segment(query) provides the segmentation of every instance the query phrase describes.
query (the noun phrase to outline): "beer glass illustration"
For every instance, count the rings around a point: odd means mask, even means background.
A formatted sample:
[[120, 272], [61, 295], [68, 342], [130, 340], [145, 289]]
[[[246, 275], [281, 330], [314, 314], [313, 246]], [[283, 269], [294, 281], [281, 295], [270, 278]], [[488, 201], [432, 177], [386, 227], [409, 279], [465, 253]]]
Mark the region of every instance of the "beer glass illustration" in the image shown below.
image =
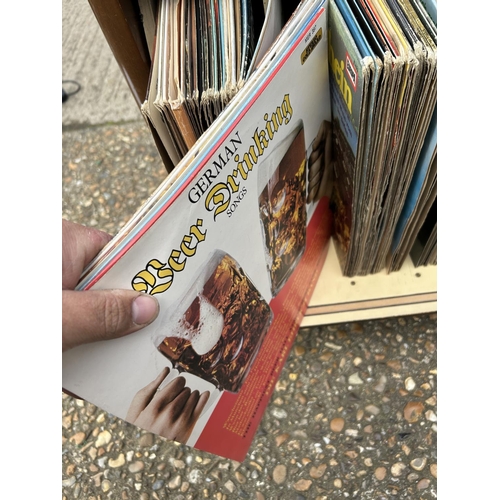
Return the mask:
[[160, 328], [161, 333], [156, 342], [157, 349], [168, 358], [176, 369], [193, 374], [213, 384], [219, 389], [236, 393], [240, 390], [272, 321], [272, 312], [268, 304], [235, 259], [221, 250], [215, 250], [200, 269], [201, 271], [181, 299], [173, 306], [164, 323]]
[[287, 137], [281, 142], [259, 168], [258, 178], [259, 192], [259, 210], [272, 296], [276, 296], [284, 285], [299, 261], [305, 249], [307, 216], [306, 207], [306, 153], [303, 124], [301, 120]]

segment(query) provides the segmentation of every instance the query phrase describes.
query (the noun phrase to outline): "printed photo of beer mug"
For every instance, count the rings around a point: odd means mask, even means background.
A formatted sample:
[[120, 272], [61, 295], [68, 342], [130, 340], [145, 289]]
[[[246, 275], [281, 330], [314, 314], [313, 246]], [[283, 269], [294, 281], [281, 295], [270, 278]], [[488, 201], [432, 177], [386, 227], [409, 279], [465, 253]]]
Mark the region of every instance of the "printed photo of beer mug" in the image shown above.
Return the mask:
[[292, 273], [304, 252], [306, 243], [307, 212], [306, 207], [306, 152], [303, 123], [301, 120], [296, 127], [278, 145], [259, 167], [258, 174], [259, 202], [259, 212], [271, 292], [273, 297], [277, 295]]
[[157, 348], [172, 364], [180, 372], [186, 372], [213, 384], [217, 389], [237, 393], [240, 389], [249, 371], [272, 321], [273, 316], [269, 305], [234, 258], [222, 250], [217, 249], [211, 254], [186, 292], [169, 310], [157, 331], [155, 342]]

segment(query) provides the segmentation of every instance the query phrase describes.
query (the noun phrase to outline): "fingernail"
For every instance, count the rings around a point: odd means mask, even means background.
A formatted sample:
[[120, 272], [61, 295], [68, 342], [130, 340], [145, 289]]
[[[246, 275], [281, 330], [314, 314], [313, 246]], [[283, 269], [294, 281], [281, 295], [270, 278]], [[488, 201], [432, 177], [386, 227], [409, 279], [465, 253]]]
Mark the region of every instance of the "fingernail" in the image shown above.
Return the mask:
[[157, 300], [153, 297], [149, 295], [139, 295], [134, 301], [132, 305], [132, 318], [135, 324], [139, 325], [143, 325], [148, 324], [155, 319], [158, 313], [158, 304]]

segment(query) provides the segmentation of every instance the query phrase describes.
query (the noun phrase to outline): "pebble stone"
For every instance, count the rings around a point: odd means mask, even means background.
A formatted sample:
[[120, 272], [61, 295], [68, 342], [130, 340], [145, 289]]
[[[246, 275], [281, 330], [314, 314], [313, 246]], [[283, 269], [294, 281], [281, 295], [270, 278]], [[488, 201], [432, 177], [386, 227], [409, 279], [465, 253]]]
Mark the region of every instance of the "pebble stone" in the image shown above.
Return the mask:
[[372, 404], [371, 404], [367, 406], [366, 405], [365, 410], [372, 415], [376, 416], [377, 415], [380, 413], [380, 408]]
[[73, 476], [63, 480], [62, 483], [63, 488], [68, 488], [72, 487], [75, 483], [76, 482], [76, 478]]
[[115, 459], [110, 459], [108, 462], [108, 466], [112, 468], [117, 468], [122, 466], [126, 463], [124, 454], [122, 453], [120, 453], [118, 457]]
[[394, 477], [398, 477], [402, 475], [404, 471], [407, 467], [404, 463], [400, 462], [393, 464], [391, 468], [391, 473]]
[[285, 481], [286, 477], [287, 469], [285, 465], [279, 464], [274, 469], [272, 475], [273, 479], [276, 484], [281, 484]]
[[437, 420], [437, 416], [433, 410], [428, 410], [425, 414], [426, 419], [432, 422], [436, 422]]
[[427, 462], [427, 460], [424, 456], [424, 458], [416, 458], [411, 461], [410, 464], [412, 468], [418, 471], [422, 471], [425, 467]]
[[323, 476], [326, 470], [327, 466], [326, 464], [321, 464], [317, 467], [313, 466], [310, 470], [310, 476], [314, 478], [314, 479], [318, 479]]
[[231, 493], [233, 493], [235, 491], [235, 487], [234, 483], [230, 480], [228, 480], [224, 485], [227, 490]]
[[70, 441], [77, 445], [81, 444], [84, 440], [86, 436], [84, 432], [78, 432], [69, 438]]
[[312, 484], [312, 480], [302, 479], [300, 479], [300, 480], [294, 483], [293, 488], [298, 491], [308, 491]]
[[437, 464], [431, 464], [430, 467], [430, 471], [433, 477], [436, 478], [437, 478]]
[[283, 433], [285, 434], [281, 434], [275, 438], [276, 446], [279, 447], [283, 443], [289, 438], [289, 434], [287, 433]]
[[408, 474], [407, 479], [410, 482], [414, 482], [418, 480], [419, 479], [419, 475], [415, 472], [412, 472]]
[[112, 437], [110, 432], [108, 430], [104, 430], [98, 434], [97, 438], [95, 442], [95, 446], [99, 448], [106, 445], [110, 442]]
[[416, 384], [412, 377], [409, 377], [405, 379], [405, 386], [406, 390], [411, 391], [415, 390]]
[[355, 384], [353, 385], [363, 384], [363, 381], [360, 376], [358, 372], [353, 373], [355, 374], [350, 375], [348, 380], [349, 384]]
[[159, 479], [155, 481], [152, 486], [152, 490], [155, 491], [159, 490], [164, 487], [165, 482], [163, 479]]
[[419, 490], [423, 490], [428, 488], [430, 484], [430, 479], [427, 478], [423, 478], [418, 482], [417, 487]]
[[344, 427], [346, 421], [342, 418], [335, 418], [330, 421], [330, 428], [333, 432], [340, 433]]
[[106, 479], [101, 483], [101, 488], [104, 493], [108, 492], [112, 487], [112, 482]]
[[406, 404], [404, 411], [404, 417], [409, 423], [413, 423], [417, 422], [424, 409], [423, 403], [416, 401], [411, 401]]
[[137, 473], [143, 470], [144, 468], [144, 462], [140, 461], [135, 461], [129, 465], [128, 470], [132, 473]]
[[154, 437], [153, 434], [149, 433], [145, 433], [139, 437], [138, 443], [140, 447], [149, 448], [153, 445], [154, 441]]

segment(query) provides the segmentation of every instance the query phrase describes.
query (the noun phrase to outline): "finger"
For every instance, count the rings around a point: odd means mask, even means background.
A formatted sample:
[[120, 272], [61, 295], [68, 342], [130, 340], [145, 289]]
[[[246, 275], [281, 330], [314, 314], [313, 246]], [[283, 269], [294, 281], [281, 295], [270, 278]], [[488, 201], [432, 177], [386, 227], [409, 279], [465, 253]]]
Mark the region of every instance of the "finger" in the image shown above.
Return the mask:
[[176, 421], [180, 418], [184, 421], [192, 415], [184, 415], [184, 409], [187, 402], [191, 394], [191, 390], [189, 387], [185, 387], [176, 397], [173, 401], [171, 401], [165, 409], [166, 413], [170, 413], [170, 418], [172, 421]]
[[176, 377], [171, 381], [162, 389], [157, 393], [155, 397], [153, 402], [156, 406], [157, 411], [160, 412], [178, 396], [185, 387], [185, 381], [184, 377]]
[[316, 154], [324, 148], [322, 146], [323, 142], [322, 138], [320, 138], [316, 137], [311, 146], [311, 155]]
[[323, 163], [323, 155], [320, 155], [314, 163], [310, 165], [309, 173], [308, 196], [308, 202], [319, 199], [317, 196], [320, 184], [324, 166]]
[[197, 421], [210, 397], [210, 391], [206, 391], [201, 394], [193, 411], [192, 416], [192, 417], [195, 423]]
[[313, 163], [310, 163], [308, 178], [310, 184], [314, 184], [319, 182], [319, 179], [322, 174], [324, 162], [324, 157], [322, 153]]
[[93, 228], [87, 227], [62, 219], [62, 289], [74, 289], [80, 277], [83, 270], [97, 254], [111, 239], [111, 235]]
[[139, 415], [150, 403], [162, 382], [163, 382], [170, 372], [170, 368], [165, 367], [155, 379], [137, 393], [133, 399], [127, 414], [126, 420], [133, 423]]
[[[174, 409], [169, 407], [169, 412], [171, 415], [172, 425], [171, 430], [175, 440], [182, 443], [186, 443], [198, 418], [194, 418], [193, 412], [199, 400], [200, 396], [199, 391], [195, 389], [189, 396], [184, 405]], [[176, 409], [178, 413], [175, 413]]]
[[322, 146], [322, 148], [312, 151], [310, 155], [309, 156], [308, 162], [309, 166], [310, 166], [316, 162], [319, 156], [320, 157], [323, 153], [324, 149]]
[[199, 417], [209, 398], [210, 394], [207, 390], [198, 397], [199, 391], [193, 391], [196, 393], [197, 401], [194, 409], [191, 410], [190, 402], [193, 402], [195, 398], [190, 396], [185, 406], [185, 409], [176, 419], [164, 417], [163, 426], [164, 429], [168, 428], [168, 432], [172, 439], [182, 443], [186, 443]]
[[159, 308], [157, 300], [152, 296], [129, 290], [114, 290], [78, 291], [62, 290], [62, 325], [63, 351], [85, 343], [118, 338], [139, 330], [153, 321], [158, 316]]
[[164, 367], [155, 380], [154, 380], [144, 388], [150, 390], [151, 390], [153, 394], [154, 395], [160, 386], [162, 382], [163, 382], [170, 372], [170, 368], [168, 367]]
[[181, 411], [183, 415], [186, 415], [186, 417], [191, 418], [193, 413], [193, 411], [197, 404], [199, 400], [200, 396], [200, 394], [198, 390], [193, 390], [189, 396], [189, 397]]
[[318, 190], [318, 186], [316, 184], [315, 186], [311, 186], [309, 187], [309, 191], [307, 197], [307, 203], [310, 203], [316, 200], [316, 198]]

